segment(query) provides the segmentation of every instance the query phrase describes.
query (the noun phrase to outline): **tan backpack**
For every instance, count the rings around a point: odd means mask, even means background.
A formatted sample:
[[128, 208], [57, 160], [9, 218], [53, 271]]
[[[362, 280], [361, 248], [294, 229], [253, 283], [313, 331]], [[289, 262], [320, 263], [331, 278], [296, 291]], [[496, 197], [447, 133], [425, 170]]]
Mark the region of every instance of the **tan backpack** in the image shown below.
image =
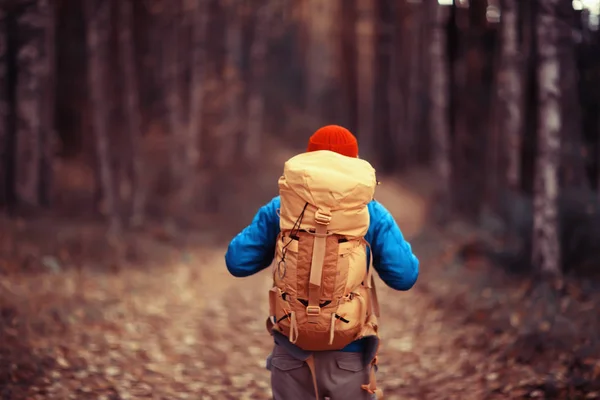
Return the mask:
[[373, 266], [367, 268], [366, 257], [370, 247], [364, 238], [369, 228], [370, 219], [367, 205], [373, 198], [377, 183], [374, 168], [365, 160], [347, 157], [331, 151], [323, 150], [299, 154], [285, 162], [283, 175], [279, 180], [280, 202], [280, 233], [277, 239], [276, 252], [272, 270], [274, 284], [269, 294], [270, 316], [267, 322], [268, 329], [280, 332], [289, 338], [290, 342], [307, 351], [339, 350], [355, 340], [372, 335], [377, 336], [378, 305], [372, 276]]

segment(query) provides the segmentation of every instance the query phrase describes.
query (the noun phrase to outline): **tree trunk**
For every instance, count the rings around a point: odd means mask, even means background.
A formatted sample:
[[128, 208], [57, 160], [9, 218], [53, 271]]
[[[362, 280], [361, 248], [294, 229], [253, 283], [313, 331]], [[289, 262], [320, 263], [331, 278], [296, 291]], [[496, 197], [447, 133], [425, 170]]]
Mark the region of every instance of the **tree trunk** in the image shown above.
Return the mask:
[[115, 194], [114, 175], [110, 160], [109, 127], [110, 112], [109, 107], [110, 101], [107, 89], [107, 66], [106, 61], [109, 57], [108, 44], [110, 29], [110, 2], [103, 0], [84, 0], [84, 9], [87, 28], [86, 37], [88, 61], [88, 82], [90, 94], [90, 104], [95, 141], [100, 183], [106, 213], [109, 219], [111, 234], [119, 231], [121, 227]]
[[181, 48], [179, 29], [181, 22], [181, 0], [172, 1], [164, 12], [164, 33], [162, 57], [163, 67], [163, 76], [162, 83], [166, 109], [168, 126], [170, 135], [169, 148], [170, 194], [172, 203], [170, 207], [172, 212], [178, 207], [179, 202], [175, 200], [179, 193], [184, 178], [185, 170], [184, 158], [185, 134], [184, 114], [181, 87], [182, 69], [180, 58]]
[[560, 21], [557, 44], [561, 75], [560, 79], [561, 103], [561, 136], [562, 140], [561, 151], [560, 181], [562, 187], [583, 188], [590, 187], [586, 174], [585, 158], [583, 154], [582, 106], [578, 84], [579, 80], [579, 72], [577, 62], [578, 56], [573, 36], [573, 30], [578, 16], [573, 9], [571, 0], [560, 0], [558, 19]]
[[17, 65], [16, 106], [17, 111], [16, 173], [16, 188], [17, 201], [22, 204], [30, 206], [38, 206], [40, 202], [40, 177], [42, 154], [41, 150], [43, 113], [44, 87], [47, 66], [44, 59], [44, 53], [46, 28], [41, 13], [41, 1], [21, 1], [21, 9], [17, 19], [18, 38]]
[[225, 118], [223, 126], [224, 130], [221, 134], [225, 135], [218, 140], [219, 154], [217, 160], [218, 168], [222, 169], [229, 165], [235, 157], [237, 142], [241, 137], [242, 125], [244, 115], [244, 111], [242, 102], [244, 91], [241, 70], [243, 56], [242, 37], [242, 25], [240, 15], [240, 4], [239, 0], [231, 0], [226, 9], [227, 14], [226, 21], [226, 48], [225, 71], [223, 84], [227, 100], [225, 106]]
[[316, 130], [320, 125], [333, 123], [340, 114], [340, 109], [336, 94], [337, 84], [336, 68], [339, 57], [337, 24], [333, 23], [339, 12], [341, 5], [338, 0], [308, 0], [308, 21], [309, 27], [308, 32], [307, 74], [308, 78], [307, 87], [307, 109], [309, 120], [313, 122], [312, 127]]
[[0, 5], [0, 210], [8, 205], [10, 188], [9, 187], [9, 171], [11, 170], [9, 160], [9, 155], [11, 151], [9, 147], [10, 142], [9, 137], [8, 120], [9, 116], [8, 79], [8, 40], [7, 36], [8, 28], [6, 10]]
[[358, 120], [357, 71], [358, 67], [356, 23], [357, 23], [357, 0], [346, 0], [340, 9], [341, 15], [341, 42], [340, 40], [341, 52], [340, 75], [342, 80], [341, 84], [342, 88], [341, 93], [344, 104], [343, 116], [343, 123], [351, 132], [356, 133]]
[[399, 122], [395, 115], [403, 113], [399, 106], [400, 87], [397, 79], [397, 72], [392, 68], [397, 67], [394, 58], [394, 25], [392, 0], [376, 0], [377, 16], [375, 50], [375, 81], [374, 85], [375, 95], [374, 103], [375, 109], [375, 138], [377, 161], [385, 173], [390, 173], [396, 165], [397, 154], [395, 150], [397, 142], [395, 135], [397, 131], [397, 126], [392, 127], [392, 121]]
[[357, 132], [357, 137], [360, 143], [360, 149], [361, 157], [371, 160], [375, 158], [374, 131], [375, 127], [374, 114], [374, 95], [373, 91], [375, 79], [374, 70], [374, 63], [375, 55], [374, 51], [375, 35], [375, 10], [372, 0], [357, 0], [357, 19], [356, 30], [357, 52], [357, 84], [358, 109], [357, 124], [358, 128]]
[[485, 204], [487, 164], [486, 160], [488, 145], [488, 126], [487, 122], [489, 118], [490, 81], [486, 76], [486, 71], [490, 57], [489, 47], [486, 42], [486, 16], [487, 0], [471, 0], [467, 12], [469, 27], [460, 39], [464, 51], [461, 63], [462, 83], [456, 89], [460, 90], [457, 96], [459, 108], [452, 146], [453, 163], [453, 209], [472, 222], [476, 223], [479, 219], [481, 210]]
[[130, 220], [131, 225], [136, 226], [142, 225], [144, 221], [146, 197], [146, 186], [144, 180], [144, 163], [142, 133], [142, 123], [139, 96], [138, 75], [135, 64], [135, 57], [136, 51], [133, 40], [132, 33], [133, 18], [132, 11], [132, 0], [120, 0], [118, 4], [119, 18], [119, 47], [124, 86], [123, 91], [126, 123], [128, 132], [129, 144], [131, 151], [130, 169], [132, 186], [132, 196]]
[[501, 120], [503, 137], [505, 138], [506, 166], [506, 181], [509, 188], [516, 191], [520, 190], [521, 182], [522, 115], [521, 111], [523, 102], [522, 95], [522, 81], [520, 67], [518, 39], [518, 10], [516, 0], [504, 0], [502, 11], [502, 23], [501, 76], [499, 80], [499, 96], [504, 112]]
[[204, 109], [203, 105], [205, 89], [205, 81], [207, 65], [207, 31], [209, 6], [207, 1], [198, 0], [188, 5], [187, 11], [190, 15], [191, 23], [190, 78], [189, 105], [188, 123], [186, 132], [181, 132], [182, 136], [181, 141], [186, 144], [183, 149], [183, 163], [185, 183], [181, 188], [180, 195], [181, 202], [186, 210], [191, 210], [197, 190], [200, 178], [197, 174], [201, 159], [203, 118]]
[[250, 62], [251, 74], [249, 88], [247, 131], [244, 146], [244, 150], [245, 158], [251, 162], [255, 162], [259, 158], [263, 136], [264, 106], [265, 102], [264, 98], [263, 89], [266, 70], [266, 59], [267, 51], [269, 26], [271, 6], [267, 4], [260, 7], [256, 10], [257, 16], [254, 22], [254, 31], [253, 40], [250, 49]]
[[421, 122], [423, 113], [423, 83], [426, 78], [424, 74], [421, 54], [423, 51], [422, 47], [427, 43], [422, 36], [422, 27], [425, 13], [421, 4], [409, 4], [408, 7], [411, 11], [407, 29], [408, 36], [404, 39], [408, 46], [409, 55], [407, 81], [407, 106], [406, 121], [404, 125], [405, 131], [399, 134], [405, 135], [409, 138], [407, 156], [411, 166], [418, 161], [418, 152], [414, 150], [418, 148], [418, 137], [425, 134], [421, 126]]
[[55, 66], [56, 58], [56, 11], [55, 2], [51, 0], [39, 0], [42, 21], [45, 28], [45, 39], [43, 47], [44, 53], [43, 61], [40, 62], [40, 68], [43, 69], [43, 95], [41, 116], [42, 122], [42, 128], [40, 142], [40, 184], [39, 189], [40, 203], [45, 206], [50, 206], [52, 199], [53, 175], [53, 162], [56, 138], [55, 121], [56, 108], [55, 99], [56, 70]]
[[536, 157], [536, 166], [534, 184], [533, 264], [542, 274], [559, 275], [561, 271], [560, 264], [560, 250], [558, 230], [557, 201], [559, 191], [558, 172], [560, 161], [560, 143], [561, 119], [559, 77], [559, 63], [557, 49], [557, 33], [558, 25], [556, 15], [558, 0], [546, 0], [539, 3], [537, 29], [538, 52], [539, 62], [538, 68], [539, 98], [538, 153]]
[[188, 132], [188, 145], [186, 151], [186, 163], [189, 168], [196, 168], [200, 160], [200, 156], [202, 135], [204, 87], [205, 83], [206, 68], [205, 65], [207, 61], [206, 52], [208, 13], [207, 1], [197, 1], [192, 11], [193, 15], [191, 61], [191, 89], [190, 110]]
[[439, 191], [437, 195], [437, 202], [440, 207], [438, 211], [441, 218], [447, 217], [451, 209], [450, 184], [451, 173], [448, 110], [448, 97], [449, 85], [445, 39], [446, 25], [448, 17], [448, 8], [438, 4], [436, 0], [430, 0], [430, 9], [432, 13], [432, 33], [429, 45], [430, 57], [430, 64], [432, 81], [430, 85], [430, 112], [432, 147], [432, 162], [439, 181]]
[[411, 3], [391, 1], [391, 32], [392, 36], [391, 45], [391, 77], [389, 87], [390, 139], [395, 153], [394, 170], [404, 170], [410, 166], [413, 160], [413, 137], [408, 129], [409, 111], [409, 103], [413, 100], [409, 96], [409, 83], [411, 79], [411, 63], [413, 56], [411, 52], [411, 42], [415, 38], [407, 33], [410, 32], [412, 16]]
[[[430, 119], [430, 90], [432, 84], [429, 48], [432, 31], [429, 21], [431, 20], [429, 12], [431, 6], [427, 4], [418, 4], [420, 11], [419, 35], [422, 39], [418, 48], [418, 54], [421, 80], [420, 84], [419, 101], [420, 113], [418, 121], [419, 133], [416, 137], [416, 144], [415, 154], [420, 163], [427, 165], [431, 164], [431, 151], [432, 145]], [[451, 58], [451, 52], [447, 51], [448, 60], [447, 67], [450, 68], [453, 64]], [[448, 84], [448, 93], [450, 104], [452, 104], [451, 99], [452, 92]], [[451, 136], [452, 119], [449, 119], [450, 138]], [[448, 70], [448, 76], [451, 82], [453, 76]], [[452, 24], [452, 19], [449, 17], [448, 25]], [[449, 43], [451, 37], [447, 35]]]
[[524, 56], [523, 96], [524, 98], [522, 105], [524, 111], [522, 115], [523, 121], [521, 162], [522, 162], [521, 188], [525, 195], [533, 197], [534, 192], [535, 159], [537, 146], [538, 118], [538, 66], [537, 57], [538, 53], [537, 32], [537, 14], [538, 2], [519, 2], [521, 18], [521, 51]]

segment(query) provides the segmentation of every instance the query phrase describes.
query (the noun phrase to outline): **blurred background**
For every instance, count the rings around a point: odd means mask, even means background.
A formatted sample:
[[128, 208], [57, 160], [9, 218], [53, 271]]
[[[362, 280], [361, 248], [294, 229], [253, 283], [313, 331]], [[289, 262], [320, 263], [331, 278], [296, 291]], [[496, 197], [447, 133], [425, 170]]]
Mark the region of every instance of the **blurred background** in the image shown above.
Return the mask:
[[[262, 324], [266, 290], [257, 294], [255, 285], [229, 277], [222, 261], [227, 242], [250, 222], [257, 208], [277, 194], [277, 181], [286, 159], [305, 148], [309, 136], [323, 124], [342, 124], [358, 136], [361, 157], [375, 165], [381, 185], [376, 196], [393, 213], [420, 260], [423, 272], [415, 288], [398, 301], [384, 287], [382, 297], [388, 312], [390, 344], [381, 379], [392, 398], [502, 398], [512, 397], [600, 398], [598, 287], [600, 243], [600, 8], [599, 0], [0, 0], [0, 397], [5, 398], [185, 398], [229, 398], [268, 398], [268, 374], [259, 364], [270, 346]], [[239, 345], [253, 363], [225, 357], [241, 338], [220, 336], [220, 320], [256, 299], [259, 309], [238, 317], [244, 324], [259, 320], [253, 346]], [[220, 337], [226, 348], [205, 350], [203, 345]], [[192, 350], [188, 360], [176, 349], [183, 342]], [[222, 372], [213, 376], [209, 365], [217, 360]], [[268, 289], [268, 273], [254, 281]], [[149, 376], [148, 365], [158, 365]]]

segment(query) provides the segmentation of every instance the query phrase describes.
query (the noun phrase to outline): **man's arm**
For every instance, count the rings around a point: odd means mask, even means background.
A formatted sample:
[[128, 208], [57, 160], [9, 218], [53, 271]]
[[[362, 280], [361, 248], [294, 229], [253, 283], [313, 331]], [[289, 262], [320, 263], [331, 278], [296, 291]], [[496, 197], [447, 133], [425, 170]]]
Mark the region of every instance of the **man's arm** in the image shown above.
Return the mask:
[[228, 247], [225, 257], [225, 261], [228, 269], [231, 274], [236, 277], [244, 277], [249, 276], [258, 272], [269, 266], [273, 260], [276, 242], [279, 231], [279, 218], [276, 211], [279, 207], [279, 199], [277, 196], [267, 204], [261, 207], [254, 217], [250, 225], [233, 238]]
[[380, 277], [387, 285], [396, 290], [407, 291], [416, 283], [419, 273], [419, 261], [413, 253], [410, 245], [404, 238], [402, 233], [393, 217], [385, 207], [379, 203], [374, 201], [370, 209], [371, 225], [371, 244], [373, 255], [373, 264]]

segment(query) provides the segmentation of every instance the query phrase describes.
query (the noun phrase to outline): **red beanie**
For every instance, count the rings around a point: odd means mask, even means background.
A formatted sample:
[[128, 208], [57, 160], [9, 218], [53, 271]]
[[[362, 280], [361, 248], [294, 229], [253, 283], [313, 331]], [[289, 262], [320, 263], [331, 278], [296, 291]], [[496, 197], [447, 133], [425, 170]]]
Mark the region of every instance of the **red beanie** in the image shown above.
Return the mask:
[[329, 125], [320, 128], [310, 137], [307, 149], [307, 152], [321, 150], [329, 150], [346, 156], [355, 158], [358, 157], [358, 145], [357, 140], [351, 132], [345, 128], [337, 125]]

